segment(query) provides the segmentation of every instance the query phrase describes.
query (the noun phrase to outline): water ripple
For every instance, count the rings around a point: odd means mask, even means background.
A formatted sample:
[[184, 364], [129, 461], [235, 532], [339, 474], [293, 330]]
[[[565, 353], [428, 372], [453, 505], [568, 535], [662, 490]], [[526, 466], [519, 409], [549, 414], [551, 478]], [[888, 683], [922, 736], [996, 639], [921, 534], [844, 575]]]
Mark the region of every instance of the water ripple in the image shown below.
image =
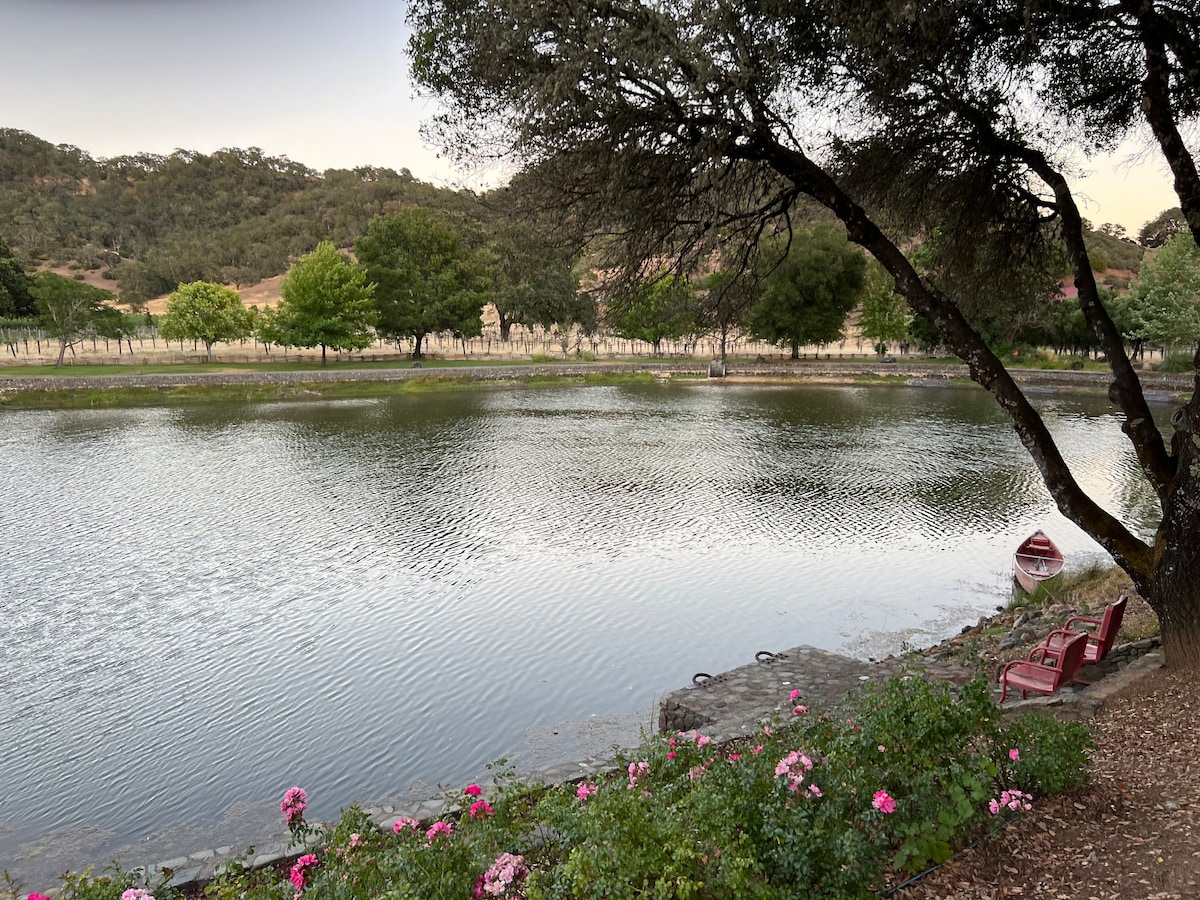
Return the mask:
[[[889, 388], [780, 388], [720, 384], [495, 391], [337, 403], [207, 406], [176, 410], [0, 412], [0, 471], [6, 472], [0, 520], [0, 610], [8, 626], [0, 655], [0, 802], [9, 829], [0, 834], [0, 862], [49, 829], [98, 825], [131, 840], [187, 817], [212, 822], [237, 803], [272, 803], [293, 782], [309, 787], [319, 816], [357, 799], [400, 794], [408, 784], [470, 778], [495, 757], [521, 749], [528, 731], [573, 719], [638, 713], [698, 672], [746, 664], [756, 651], [809, 643], [837, 650], [872, 632], [920, 629], [940, 614], [930, 598], [972, 616], [994, 604], [1015, 540], [1043, 525], [1069, 553], [1095, 553], [1095, 545], [1059, 517], [1010, 428], [980, 391]], [[1083, 483], [1104, 505], [1144, 528], [1154, 511], [1117, 423], [1101, 401], [1047, 398], [1044, 413]]]

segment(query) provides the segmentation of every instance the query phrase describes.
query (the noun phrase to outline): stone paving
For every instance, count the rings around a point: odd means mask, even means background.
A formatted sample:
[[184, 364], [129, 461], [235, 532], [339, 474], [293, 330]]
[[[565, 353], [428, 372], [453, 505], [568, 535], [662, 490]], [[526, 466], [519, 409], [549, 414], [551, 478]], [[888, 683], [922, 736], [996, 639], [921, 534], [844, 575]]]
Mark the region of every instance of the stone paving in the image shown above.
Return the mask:
[[819, 708], [828, 708], [842, 701], [849, 692], [863, 683], [884, 681], [907, 671], [922, 673], [927, 677], [964, 684], [972, 678], [969, 670], [951, 662], [941, 660], [892, 658], [879, 662], [866, 662], [809, 646], [802, 645], [777, 654], [760, 652], [754, 662], [712, 677], [695, 677], [693, 686], [667, 694], [660, 702], [658, 727], [660, 731], [689, 731], [701, 729], [715, 739], [730, 739], [752, 733], [766, 720], [778, 716], [786, 719], [794, 704], [789, 699], [791, 691], [800, 690], [799, 703]]

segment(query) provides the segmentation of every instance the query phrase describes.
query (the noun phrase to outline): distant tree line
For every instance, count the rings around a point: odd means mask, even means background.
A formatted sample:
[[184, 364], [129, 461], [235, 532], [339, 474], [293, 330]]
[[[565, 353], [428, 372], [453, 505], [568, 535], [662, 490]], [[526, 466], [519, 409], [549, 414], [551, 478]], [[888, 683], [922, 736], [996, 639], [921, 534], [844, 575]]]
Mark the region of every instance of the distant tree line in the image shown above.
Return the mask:
[[[763, 234], [749, 257], [711, 255], [686, 276], [647, 259], [641, 279], [609, 282], [597, 265], [596, 246], [573, 246], [522, 206], [520, 183], [483, 195], [440, 188], [415, 180], [409, 172], [369, 167], [321, 172], [256, 149], [94, 159], [77, 147], [50, 144], [17, 129], [0, 129], [0, 318], [38, 320], [61, 340], [63, 351], [88, 334], [119, 335], [118, 320], [103, 311], [116, 296], [45, 272], [31, 276], [36, 265], [50, 262], [102, 270], [127, 304], [171, 293], [168, 312], [159, 325], [162, 336], [200, 341], [211, 358], [213, 344], [255, 335], [266, 344], [351, 350], [377, 339], [411, 342], [418, 358], [427, 335], [448, 333], [464, 339], [481, 334], [483, 306], [493, 305], [504, 342], [515, 323], [559, 335], [565, 353], [571, 336], [606, 334], [646, 342], [658, 353], [665, 340], [695, 344], [705, 335], [717, 335], [722, 356], [732, 334], [778, 345], [796, 358], [801, 347], [844, 341], [849, 326], [881, 355], [892, 344], [935, 350], [940, 341], [908, 308], [875, 264], [849, 245], [842, 229], [815, 205], [798, 205], [790, 235]], [[1065, 281], [1014, 263], [986, 234], [976, 242], [974, 266], [956, 266], [960, 245], [934, 231], [910, 243], [915, 268], [951, 287], [972, 323], [993, 347], [1043, 346], [1074, 354], [1097, 351], [1098, 342], [1076, 305], [1054, 302]], [[1134, 242], [1112, 223], [1085, 230], [1094, 267], [1107, 273], [1102, 298], [1135, 353], [1147, 346], [1184, 348], [1195, 306], [1171, 240], [1188, 230], [1178, 207], [1145, 224]], [[287, 271], [282, 302], [277, 310], [241, 311], [236, 289]], [[1165, 257], [1136, 280], [1147, 246]], [[1171, 293], [1161, 285], [1171, 279], [1185, 285]], [[1058, 269], [1069, 270], [1064, 250]]]

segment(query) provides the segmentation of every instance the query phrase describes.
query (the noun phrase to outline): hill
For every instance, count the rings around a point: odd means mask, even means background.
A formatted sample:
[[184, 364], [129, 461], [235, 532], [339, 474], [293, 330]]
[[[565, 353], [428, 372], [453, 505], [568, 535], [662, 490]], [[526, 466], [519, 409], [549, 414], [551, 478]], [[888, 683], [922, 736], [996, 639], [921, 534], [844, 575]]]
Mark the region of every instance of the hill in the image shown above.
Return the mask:
[[[470, 192], [449, 190], [416, 180], [409, 171], [370, 167], [317, 171], [286, 157], [271, 157], [256, 149], [224, 149], [208, 155], [180, 149], [167, 156], [140, 154], [98, 160], [72, 144], [53, 145], [22, 130], [0, 128], [0, 239], [39, 268], [52, 268], [117, 292], [124, 303], [160, 302], [181, 283], [203, 279], [227, 284], [239, 289], [248, 305], [270, 305], [278, 298], [277, 281], [293, 260], [326, 239], [341, 247], [351, 246], [374, 216], [413, 205], [439, 210], [468, 225], [486, 216], [479, 198]], [[1137, 272], [1144, 248], [1105, 225], [1087, 234], [1102, 280], [1122, 291]]]
[[440, 209], [456, 216], [470, 217], [478, 201], [473, 194], [448, 190], [417, 180], [406, 170], [366, 167], [318, 172], [285, 157], [269, 157], [256, 148], [219, 150], [211, 156], [181, 149], [168, 156], [145, 154], [98, 160], [72, 145], [53, 145], [21, 130], [0, 128], [0, 234], [21, 256], [42, 266], [65, 267], [100, 277], [126, 301], [143, 301], [170, 293], [179, 283], [204, 279], [242, 287], [286, 272], [291, 260], [327, 239], [342, 247], [352, 244], [375, 215], [412, 205]]

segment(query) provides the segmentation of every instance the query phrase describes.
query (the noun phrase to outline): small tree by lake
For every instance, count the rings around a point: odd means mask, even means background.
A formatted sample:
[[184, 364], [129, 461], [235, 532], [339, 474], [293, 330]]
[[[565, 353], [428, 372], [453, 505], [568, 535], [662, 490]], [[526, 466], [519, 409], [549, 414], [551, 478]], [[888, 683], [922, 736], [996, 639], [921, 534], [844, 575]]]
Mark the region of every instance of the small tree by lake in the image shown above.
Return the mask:
[[207, 362], [212, 362], [212, 347], [217, 341], [226, 342], [245, 339], [253, 333], [256, 314], [243, 306], [239, 293], [223, 285], [201, 281], [187, 284], [183, 284], [168, 297], [165, 313], [158, 326], [160, 336], [167, 340], [197, 340], [205, 345]]
[[308, 348], [320, 346], [322, 365], [326, 363], [326, 348], [350, 351], [367, 347], [373, 342], [375, 315], [372, 300], [375, 285], [366, 283], [366, 274], [342, 255], [331, 242], [322, 242], [316, 249], [296, 261], [280, 284], [281, 298], [279, 306], [263, 315], [258, 332], [259, 338], [265, 343]]

